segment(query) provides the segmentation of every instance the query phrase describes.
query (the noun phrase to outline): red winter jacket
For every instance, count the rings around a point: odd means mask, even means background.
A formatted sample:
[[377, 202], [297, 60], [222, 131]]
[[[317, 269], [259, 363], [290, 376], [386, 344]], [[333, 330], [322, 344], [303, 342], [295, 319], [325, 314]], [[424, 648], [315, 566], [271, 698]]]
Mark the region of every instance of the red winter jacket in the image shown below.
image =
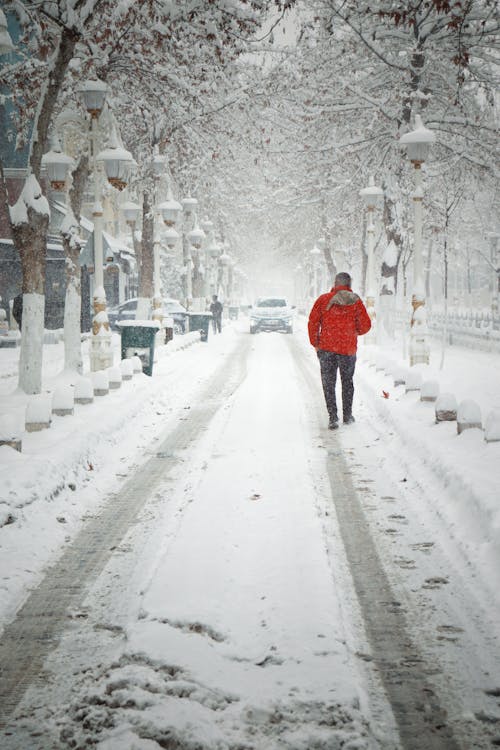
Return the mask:
[[334, 287], [330, 292], [321, 295], [315, 302], [309, 315], [308, 328], [310, 342], [315, 348], [346, 355], [354, 355], [357, 350], [357, 336], [367, 333], [371, 327], [371, 320], [363, 303], [359, 296], [346, 286]]

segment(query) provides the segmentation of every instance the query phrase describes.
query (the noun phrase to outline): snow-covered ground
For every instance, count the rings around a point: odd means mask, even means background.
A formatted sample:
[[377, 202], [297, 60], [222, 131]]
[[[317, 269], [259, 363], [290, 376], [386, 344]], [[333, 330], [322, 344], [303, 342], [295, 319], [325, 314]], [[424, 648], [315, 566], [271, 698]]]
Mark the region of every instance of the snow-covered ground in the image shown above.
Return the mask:
[[[110, 497], [136, 496], [140, 485], [126, 483], [143, 472], [146, 499], [137, 519], [88, 590], [44, 668], [46, 684], [32, 686], [3, 739], [6, 748], [84, 747], [85, 741], [104, 750], [165, 747], [196, 748], [399, 748], [390, 689], [376, 663], [375, 647], [342, 528], [342, 511], [332, 505], [331, 465], [348, 474], [394, 594], [405, 611], [408, 636], [419, 644], [422, 659], [441, 668], [429, 678], [457, 738], [474, 737], [475, 747], [489, 747], [497, 725], [499, 685], [500, 443], [485, 443], [483, 432], [475, 428], [457, 436], [456, 423], [435, 423], [434, 406], [394, 384], [389, 369], [399, 361], [397, 348], [384, 350], [388, 372], [375, 368], [379, 350], [361, 345], [356, 375], [355, 424], [328, 433], [316, 358], [306, 339], [305, 320], [298, 320], [293, 338], [275, 333], [249, 337], [244, 318], [205, 343], [179, 338], [159, 352], [152, 378], [139, 374], [116, 391], [76, 410], [73, 417], [54, 417], [50, 430], [23, 435], [23, 453], [1, 447], [0, 620], [5, 629], [48, 568], [99, 515]], [[499, 356], [449, 348], [442, 371], [432, 365], [423, 375], [457, 397], [477, 399], [484, 415], [500, 407]], [[0, 411], [22, 414], [27, 397], [15, 391], [15, 350], [0, 350]], [[45, 346], [45, 389], [60, 381], [62, 346]], [[160, 460], [166, 460], [169, 472], [152, 479]]]

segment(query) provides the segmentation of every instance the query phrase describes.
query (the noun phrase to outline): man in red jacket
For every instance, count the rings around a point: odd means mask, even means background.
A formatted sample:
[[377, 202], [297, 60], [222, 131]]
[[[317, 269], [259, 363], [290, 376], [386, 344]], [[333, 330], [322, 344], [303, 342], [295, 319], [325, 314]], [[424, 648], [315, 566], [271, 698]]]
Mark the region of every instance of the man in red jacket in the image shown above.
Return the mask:
[[320, 364], [322, 384], [329, 417], [329, 429], [338, 429], [338, 417], [335, 391], [338, 368], [340, 372], [342, 392], [343, 423], [348, 424], [353, 423], [352, 406], [354, 392], [353, 379], [356, 361], [357, 337], [368, 332], [371, 327], [371, 321], [361, 298], [351, 290], [351, 278], [348, 273], [342, 272], [337, 274], [334, 286], [330, 292], [321, 295], [314, 304], [309, 315], [308, 328], [310, 343], [315, 347]]

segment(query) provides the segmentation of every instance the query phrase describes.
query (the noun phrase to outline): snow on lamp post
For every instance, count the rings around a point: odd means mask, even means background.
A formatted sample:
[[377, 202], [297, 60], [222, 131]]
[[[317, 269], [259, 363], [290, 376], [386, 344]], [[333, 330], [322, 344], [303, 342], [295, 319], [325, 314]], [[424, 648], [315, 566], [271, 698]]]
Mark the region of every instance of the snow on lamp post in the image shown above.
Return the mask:
[[124, 215], [126, 223], [131, 227], [132, 231], [134, 230], [138, 219], [140, 214], [141, 209], [139, 205], [132, 201], [127, 201], [121, 205], [120, 208]]
[[135, 231], [137, 222], [139, 219], [141, 212], [141, 205], [129, 200], [120, 205], [120, 210], [124, 216], [126, 224], [130, 227], [132, 238], [132, 244], [136, 261], [138, 263], [140, 256], [140, 247]]
[[94, 192], [94, 205], [92, 210], [94, 254], [94, 286], [93, 297], [94, 315], [92, 325], [92, 335], [90, 351], [90, 365], [92, 371], [105, 369], [113, 364], [113, 356], [111, 348], [111, 334], [106, 309], [106, 299], [104, 287], [103, 260], [103, 210], [101, 202], [101, 192], [100, 177], [97, 166], [98, 127], [98, 120], [103, 109], [108, 88], [104, 82], [97, 80], [87, 80], [81, 85], [80, 92], [83, 98], [85, 107], [91, 118], [91, 140]]
[[151, 305], [152, 307], [152, 319], [157, 321], [159, 325], [158, 338], [158, 344], [162, 338], [160, 333], [162, 324], [163, 316], [162, 310], [163, 306], [161, 293], [160, 244], [160, 233], [159, 222], [161, 213], [159, 200], [160, 192], [160, 186], [162, 178], [165, 175], [167, 163], [167, 157], [160, 153], [156, 144], [152, 161], [152, 167], [154, 179], [154, 210], [153, 233], [153, 296]]
[[316, 245], [314, 245], [310, 252], [311, 259], [312, 263], [312, 276], [313, 278], [312, 285], [313, 296], [314, 298], [318, 297], [319, 291], [318, 287], [319, 287], [318, 279], [321, 253], [321, 249]]
[[133, 162], [132, 154], [119, 145], [117, 135], [113, 127], [111, 134], [109, 146], [98, 154], [97, 160], [103, 163], [106, 176], [109, 183], [116, 189], [121, 191], [127, 186], [129, 171]]
[[208, 299], [210, 295], [210, 283], [212, 268], [211, 257], [211, 253], [210, 249], [213, 242], [213, 238], [214, 226], [213, 222], [206, 218], [202, 223], [202, 228], [206, 235], [207, 240], [205, 244], [204, 273], [204, 296]]
[[416, 129], [402, 136], [400, 140], [401, 144], [406, 147], [407, 155], [414, 167], [415, 181], [415, 190], [413, 194], [414, 212], [414, 246], [412, 312], [410, 339], [410, 366], [420, 363], [429, 364], [429, 346], [427, 338], [427, 327], [425, 305], [425, 291], [424, 264], [422, 244], [422, 206], [423, 198], [422, 175], [421, 167], [427, 158], [430, 148], [436, 139], [434, 133], [425, 127], [420, 116], [416, 115], [415, 120]]
[[182, 234], [183, 258], [183, 272], [184, 288], [183, 290], [185, 298], [186, 306], [188, 310], [191, 304], [193, 295], [192, 286], [192, 274], [193, 264], [190, 245], [187, 235], [193, 225], [193, 219], [198, 202], [195, 198], [188, 196], [181, 200], [183, 221]]
[[233, 259], [229, 252], [227, 252], [227, 245], [223, 250], [219, 257], [218, 261], [221, 267], [221, 284], [223, 292], [222, 296], [224, 301], [229, 298], [230, 273], [230, 269], [233, 263]]
[[382, 189], [375, 185], [373, 176], [370, 176], [368, 186], [360, 190], [359, 193], [363, 200], [368, 213], [367, 226], [367, 257], [366, 280], [366, 308], [372, 322], [372, 328], [367, 343], [376, 343], [376, 329], [375, 325], [376, 315], [375, 301], [376, 297], [376, 285], [374, 255], [374, 242], [375, 228], [373, 220], [373, 214], [376, 207], [380, 206], [383, 198], [383, 193]]
[[203, 243], [206, 238], [205, 232], [199, 227], [195, 216], [194, 221], [194, 227], [187, 233], [187, 238], [192, 249], [191, 254], [193, 263], [192, 270], [192, 287], [194, 308], [201, 312], [205, 306], [203, 296], [204, 291], [203, 276], [203, 270], [201, 260], [201, 251]]
[[57, 192], [61, 192], [65, 191], [68, 176], [71, 169], [74, 165], [74, 160], [63, 152], [57, 135], [53, 135], [52, 140], [51, 150], [43, 155], [42, 160], [42, 166], [46, 169], [48, 178], [52, 189]]

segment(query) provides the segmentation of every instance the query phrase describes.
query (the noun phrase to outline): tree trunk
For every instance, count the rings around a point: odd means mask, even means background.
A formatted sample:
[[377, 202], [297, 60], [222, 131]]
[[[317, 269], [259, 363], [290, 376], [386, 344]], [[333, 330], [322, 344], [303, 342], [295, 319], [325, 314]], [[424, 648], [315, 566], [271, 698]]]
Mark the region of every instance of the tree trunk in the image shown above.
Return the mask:
[[49, 222], [49, 214], [38, 211], [31, 206], [27, 206], [27, 223], [12, 225], [14, 242], [21, 255], [23, 304], [22, 309], [22, 330], [18, 387], [28, 394], [36, 394], [41, 392], [44, 326], [46, 242], [47, 231]]
[[150, 319], [151, 302], [154, 294], [154, 213], [149, 192], [145, 191], [143, 195], [143, 211], [142, 230], [141, 253], [140, 263], [138, 303], [136, 317], [138, 319]]
[[397, 249], [397, 262], [394, 267], [390, 267], [383, 265], [382, 270], [382, 276], [386, 278], [393, 277], [394, 294], [397, 294], [398, 284], [398, 273], [399, 263], [403, 249], [403, 238], [396, 212], [396, 207], [394, 201], [386, 195], [384, 202], [383, 215], [383, 219], [386, 233], [387, 243], [394, 242]]
[[23, 216], [16, 210], [10, 212], [11, 230], [14, 244], [21, 258], [23, 302], [22, 332], [18, 387], [29, 394], [41, 393], [45, 296], [45, 271], [47, 236], [50, 214], [46, 200], [42, 197], [39, 183], [42, 156], [47, 147], [48, 132], [59, 93], [79, 35], [72, 29], [63, 28], [55, 55], [33, 130], [28, 172], [24, 188], [15, 209], [25, 207]]

